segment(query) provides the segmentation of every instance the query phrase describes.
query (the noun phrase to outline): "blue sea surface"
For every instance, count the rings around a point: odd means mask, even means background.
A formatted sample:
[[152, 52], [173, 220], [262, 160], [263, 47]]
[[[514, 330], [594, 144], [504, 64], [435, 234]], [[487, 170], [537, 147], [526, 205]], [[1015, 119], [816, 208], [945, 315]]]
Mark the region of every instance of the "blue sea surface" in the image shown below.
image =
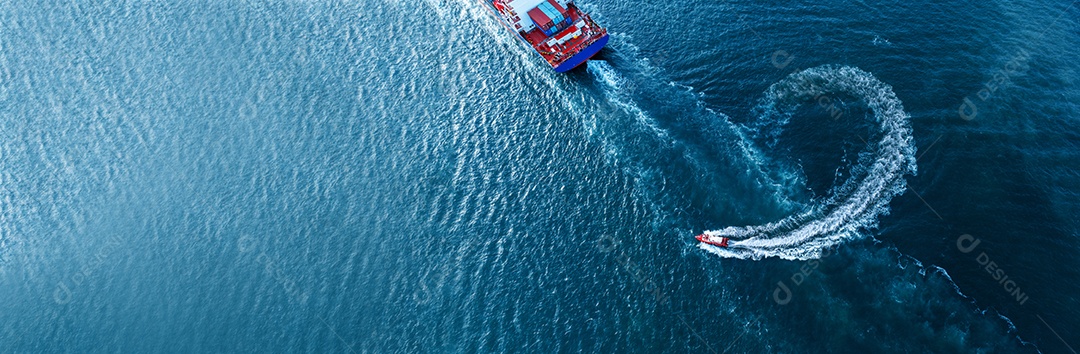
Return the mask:
[[[611, 43], [587, 67], [556, 74], [475, 0], [364, 1], [38, 1], [10, 0], [0, 3], [0, 353], [107, 352], [564, 353], [1075, 353], [1080, 344], [1080, 112], [1080, 5], [1071, 0], [862, 2], [834, 1], [576, 1], [612, 34]], [[698, 244], [693, 236], [706, 231], [740, 236], [728, 250]]]

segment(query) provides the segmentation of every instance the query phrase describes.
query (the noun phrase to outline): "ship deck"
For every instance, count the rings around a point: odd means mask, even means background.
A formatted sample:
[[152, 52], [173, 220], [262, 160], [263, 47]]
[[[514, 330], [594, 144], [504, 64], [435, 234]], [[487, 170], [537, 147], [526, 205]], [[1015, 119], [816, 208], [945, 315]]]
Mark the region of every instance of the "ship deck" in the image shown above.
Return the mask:
[[571, 4], [568, 9], [566, 16], [571, 19], [572, 26], [579, 23], [584, 23], [580, 28], [582, 35], [577, 38], [569, 40], [560, 45], [552, 47], [547, 45], [546, 42], [549, 37], [542, 32], [539, 28], [535, 28], [531, 31], [527, 32], [524, 37], [526, 41], [536, 49], [545, 60], [553, 66], [555, 66], [570, 58], [586, 46], [594, 41], [604, 33], [603, 29], [594, 23], [581, 12], [575, 5]]

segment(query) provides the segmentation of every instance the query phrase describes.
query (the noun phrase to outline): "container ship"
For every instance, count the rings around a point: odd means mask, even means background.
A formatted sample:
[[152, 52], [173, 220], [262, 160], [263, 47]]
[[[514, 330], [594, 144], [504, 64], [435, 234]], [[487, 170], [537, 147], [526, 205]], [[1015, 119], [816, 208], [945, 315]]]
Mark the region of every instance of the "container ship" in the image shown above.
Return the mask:
[[481, 0], [498, 17], [505, 27], [510, 30], [522, 41], [528, 45], [539, 55], [557, 72], [566, 72], [584, 63], [602, 49], [609, 40], [607, 30], [595, 23], [588, 14], [580, 10], [572, 0]]

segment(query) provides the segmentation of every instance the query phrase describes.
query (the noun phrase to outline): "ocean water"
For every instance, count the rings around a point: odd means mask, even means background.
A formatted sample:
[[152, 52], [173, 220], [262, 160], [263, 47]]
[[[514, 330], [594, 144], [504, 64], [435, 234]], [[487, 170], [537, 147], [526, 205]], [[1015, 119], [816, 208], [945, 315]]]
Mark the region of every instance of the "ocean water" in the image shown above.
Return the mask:
[[[780, 353], [1075, 353], [1080, 347], [1080, 27], [1080, 6], [1071, 0], [966, 2], [648, 1], [577, 0], [613, 34], [611, 44], [585, 68], [558, 75], [522, 46], [476, 0], [381, 1], [8, 1], [0, 5], [0, 352], [323, 352], [356, 353], [489, 352]], [[737, 236], [730, 250], [700, 245], [692, 237], [702, 231]]]

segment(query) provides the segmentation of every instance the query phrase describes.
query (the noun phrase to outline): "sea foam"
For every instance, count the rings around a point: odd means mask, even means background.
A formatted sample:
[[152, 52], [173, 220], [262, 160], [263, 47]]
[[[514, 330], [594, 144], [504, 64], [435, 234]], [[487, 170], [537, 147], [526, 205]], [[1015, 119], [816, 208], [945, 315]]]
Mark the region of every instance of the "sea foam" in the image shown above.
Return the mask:
[[774, 257], [791, 260], [819, 258], [823, 250], [859, 236], [860, 230], [875, 227], [879, 216], [888, 213], [888, 205], [892, 198], [906, 190], [905, 175], [916, 173], [915, 150], [908, 115], [890, 86], [878, 80], [871, 74], [857, 68], [845, 66], [821, 66], [796, 73], [771, 86], [766, 95], [768, 102], [767, 109], [781, 111], [827, 94], [848, 94], [862, 99], [873, 112], [874, 119], [880, 126], [882, 139], [871, 144], [875, 159], [867, 166], [861, 166], [863, 173], [853, 175], [848, 180], [832, 189], [829, 196], [809, 210], [767, 224], [750, 226], [735, 226], [705, 232], [710, 235], [728, 237], [734, 240], [727, 249], [701, 244], [702, 248], [724, 257], [751, 259]]

